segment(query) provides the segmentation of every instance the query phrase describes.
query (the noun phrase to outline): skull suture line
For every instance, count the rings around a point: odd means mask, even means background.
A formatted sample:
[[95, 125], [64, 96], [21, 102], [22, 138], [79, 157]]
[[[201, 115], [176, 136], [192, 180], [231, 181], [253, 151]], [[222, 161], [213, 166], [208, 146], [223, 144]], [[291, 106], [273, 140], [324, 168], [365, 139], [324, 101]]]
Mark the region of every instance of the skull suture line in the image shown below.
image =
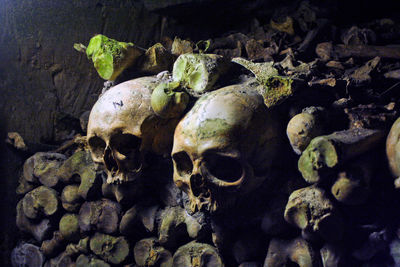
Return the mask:
[[279, 132], [277, 120], [272, 111], [264, 105], [262, 96], [250, 88], [246, 88], [242, 85], [232, 85], [213, 92], [200, 98], [195, 105], [179, 123], [175, 131], [172, 155], [174, 167], [174, 180], [177, 186], [188, 194], [190, 202], [190, 209], [194, 212], [198, 210], [205, 210], [211, 212], [216, 212], [233, 205], [239, 196], [249, 193], [259, 186], [266, 178], [273, 159], [277, 153], [277, 143]]
[[160, 82], [154, 77], [143, 77], [122, 83], [110, 89], [101, 96], [92, 108], [89, 118], [87, 138], [92, 157], [94, 162], [104, 164], [108, 175], [107, 183], [122, 183], [134, 180], [141, 175], [145, 164], [145, 154], [149, 152], [153, 152], [157, 154], [168, 154], [172, 145], [173, 133], [177, 120], [167, 120], [157, 117], [151, 108], [151, 94], [154, 89]]

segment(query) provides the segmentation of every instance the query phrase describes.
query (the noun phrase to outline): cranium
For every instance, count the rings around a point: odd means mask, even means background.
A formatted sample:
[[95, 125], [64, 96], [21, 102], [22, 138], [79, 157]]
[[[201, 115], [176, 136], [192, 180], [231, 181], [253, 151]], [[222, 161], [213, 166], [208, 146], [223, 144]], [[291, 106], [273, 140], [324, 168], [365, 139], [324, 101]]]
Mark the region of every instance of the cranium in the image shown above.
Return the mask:
[[152, 92], [159, 82], [155, 77], [142, 77], [122, 83], [106, 91], [98, 100], [93, 107], [89, 117], [87, 138], [92, 157], [94, 162], [104, 164], [108, 175], [107, 183], [119, 183], [132, 181], [141, 175], [145, 164], [145, 155], [149, 152], [153, 152], [157, 154], [169, 154], [172, 143], [173, 130], [177, 122], [173, 120], [166, 120], [156, 116], [151, 107], [150, 101]]
[[232, 85], [210, 93], [200, 98], [194, 106], [179, 123], [175, 131], [172, 155], [174, 167], [174, 180], [177, 186], [188, 194], [191, 211], [204, 210], [212, 212], [234, 205], [238, 198], [252, 191], [266, 179], [268, 171], [276, 154], [279, 126], [273, 112], [264, 105], [262, 96], [248, 86], [242, 85]]

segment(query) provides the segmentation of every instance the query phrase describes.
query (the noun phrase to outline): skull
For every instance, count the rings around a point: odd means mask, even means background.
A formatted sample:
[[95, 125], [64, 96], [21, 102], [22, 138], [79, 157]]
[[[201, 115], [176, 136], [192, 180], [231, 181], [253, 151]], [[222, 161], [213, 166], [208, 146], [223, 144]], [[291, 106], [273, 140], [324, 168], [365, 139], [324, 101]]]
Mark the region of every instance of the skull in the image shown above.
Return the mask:
[[277, 153], [278, 135], [280, 128], [272, 111], [265, 106], [261, 95], [248, 86], [240, 85], [232, 85], [210, 93], [200, 98], [194, 106], [178, 124], [175, 131], [172, 154], [174, 169], [174, 180], [177, 186], [183, 190], [189, 198], [191, 212], [206, 211], [213, 213], [233, 206], [240, 197], [249, 193], [259, 186], [266, 179], [273, 160]]
[[93, 107], [89, 117], [87, 138], [90, 151], [94, 162], [104, 164], [108, 175], [107, 179], [107, 183], [121, 183], [135, 180], [140, 177], [145, 166], [145, 157], [149, 152], [153, 152], [157, 154], [169, 154], [173, 138], [173, 131], [178, 120], [166, 120], [156, 116], [151, 107], [150, 101], [152, 92], [159, 82], [155, 77], [142, 77], [122, 83], [106, 91], [98, 100]]

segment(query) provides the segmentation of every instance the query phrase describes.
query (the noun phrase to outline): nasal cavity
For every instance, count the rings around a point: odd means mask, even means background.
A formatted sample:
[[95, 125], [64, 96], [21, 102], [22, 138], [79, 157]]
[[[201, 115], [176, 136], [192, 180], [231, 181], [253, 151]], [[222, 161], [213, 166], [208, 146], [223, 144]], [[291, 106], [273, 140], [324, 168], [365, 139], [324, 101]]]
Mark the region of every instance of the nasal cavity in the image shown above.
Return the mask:
[[112, 152], [109, 146], [105, 149], [104, 158], [104, 162], [106, 169], [112, 173], [114, 173], [118, 170], [118, 166], [117, 163], [113, 157]]
[[190, 177], [190, 179], [191, 189], [194, 196], [196, 197], [200, 196], [200, 194], [204, 191], [203, 187], [205, 186], [204, 183], [204, 181], [201, 175], [199, 174], [195, 174]]

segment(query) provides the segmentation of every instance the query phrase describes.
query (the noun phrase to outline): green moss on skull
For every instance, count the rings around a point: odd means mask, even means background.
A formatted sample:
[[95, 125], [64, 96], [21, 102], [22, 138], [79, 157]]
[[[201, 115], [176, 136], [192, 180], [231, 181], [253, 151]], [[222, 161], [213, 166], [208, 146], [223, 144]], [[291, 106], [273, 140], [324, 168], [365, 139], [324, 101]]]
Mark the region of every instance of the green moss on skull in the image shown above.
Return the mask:
[[228, 132], [229, 130], [232, 126], [225, 121], [225, 120], [218, 118], [214, 119], [208, 119], [204, 121], [201, 122], [200, 126], [197, 131], [197, 135], [199, 139], [204, 139], [214, 137], [214, 136], [223, 134], [224, 132]]

